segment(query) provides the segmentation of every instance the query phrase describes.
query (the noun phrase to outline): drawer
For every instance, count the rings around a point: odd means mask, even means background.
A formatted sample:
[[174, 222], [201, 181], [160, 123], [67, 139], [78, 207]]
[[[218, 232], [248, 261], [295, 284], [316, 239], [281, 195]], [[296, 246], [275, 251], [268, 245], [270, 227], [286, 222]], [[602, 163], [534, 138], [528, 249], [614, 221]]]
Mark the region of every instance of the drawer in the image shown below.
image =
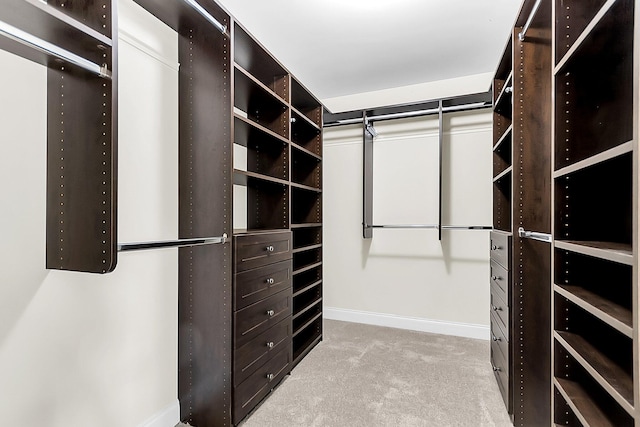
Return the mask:
[[511, 234], [509, 233], [492, 231], [490, 234], [490, 258], [508, 270], [510, 269], [510, 248]]
[[234, 354], [234, 385], [238, 385], [265, 363], [276, 353], [278, 353], [283, 347], [291, 346], [292, 332], [291, 317], [288, 317], [283, 320], [258, 336], [242, 347], [236, 350]]
[[495, 261], [491, 260], [490, 263], [490, 282], [499, 288], [502, 294], [501, 296], [504, 301], [507, 302], [509, 301], [509, 290], [510, 278], [509, 271]]
[[492, 345], [491, 348], [491, 364], [499, 389], [508, 412], [511, 412], [509, 397], [509, 382], [508, 365], [502, 356], [499, 350]]
[[283, 232], [251, 234], [236, 235], [235, 240], [234, 248], [235, 260], [234, 267], [236, 272], [244, 271], [265, 265], [289, 259], [292, 257], [291, 240], [291, 231], [285, 231]]
[[235, 348], [238, 349], [248, 343], [263, 332], [292, 314], [292, 295], [291, 288], [288, 289], [244, 308], [234, 313]]
[[507, 305], [501, 297], [501, 291], [493, 282], [490, 286], [491, 291], [490, 300], [490, 308], [492, 313], [498, 321], [498, 325], [502, 328], [505, 336], [508, 336], [509, 330], [509, 309]]
[[291, 363], [292, 355], [291, 345], [285, 347], [272, 358], [252, 374], [243, 382], [234, 388], [233, 397], [233, 410], [234, 424], [238, 424], [289, 372]]
[[498, 326], [498, 320], [495, 315], [491, 314], [490, 317], [491, 345], [493, 349], [494, 346], [501, 354], [504, 360], [507, 362], [509, 361], [509, 340], [500, 326]]
[[291, 287], [292, 260], [287, 260], [281, 262], [242, 272], [235, 275], [235, 285], [234, 298], [235, 310], [239, 310], [261, 300], [277, 293]]

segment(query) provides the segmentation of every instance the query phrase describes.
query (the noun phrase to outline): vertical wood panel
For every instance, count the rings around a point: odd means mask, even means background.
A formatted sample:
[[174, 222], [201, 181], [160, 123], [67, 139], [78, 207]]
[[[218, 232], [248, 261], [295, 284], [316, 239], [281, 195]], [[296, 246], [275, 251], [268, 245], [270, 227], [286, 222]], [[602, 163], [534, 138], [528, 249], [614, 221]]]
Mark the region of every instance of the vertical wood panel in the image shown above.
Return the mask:
[[[179, 50], [180, 70], [180, 143], [179, 238], [231, 235], [231, 115], [230, 48], [228, 39], [207, 24], [190, 26], [180, 30]], [[181, 404], [181, 419], [196, 426], [226, 426], [231, 424], [231, 311], [232, 307], [231, 284], [231, 249], [229, 244], [180, 249], [179, 261], [179, 397]]]

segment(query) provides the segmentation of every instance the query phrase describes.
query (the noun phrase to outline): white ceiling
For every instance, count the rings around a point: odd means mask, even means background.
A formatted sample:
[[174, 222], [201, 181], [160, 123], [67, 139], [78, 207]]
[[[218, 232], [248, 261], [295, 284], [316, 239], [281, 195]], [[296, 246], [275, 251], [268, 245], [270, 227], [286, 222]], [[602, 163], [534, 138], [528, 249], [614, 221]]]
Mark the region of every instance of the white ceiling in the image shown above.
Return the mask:
[[521, 0], [217, 0], [233, 15], [317, 97], [323, 99], [490, 72], [494, 71], [520, 6]]

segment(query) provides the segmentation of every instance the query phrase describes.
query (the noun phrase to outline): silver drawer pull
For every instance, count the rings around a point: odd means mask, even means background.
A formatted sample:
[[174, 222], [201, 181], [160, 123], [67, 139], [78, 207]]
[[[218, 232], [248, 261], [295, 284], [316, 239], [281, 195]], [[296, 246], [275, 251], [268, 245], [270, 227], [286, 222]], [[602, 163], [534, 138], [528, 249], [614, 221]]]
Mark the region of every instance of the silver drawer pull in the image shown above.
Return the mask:
[[266, 313], [267, 315], [271, 317], [274, 316], [275, 312], [274, 310], [268, 310]]
[[492, 368], [494, 372], [499, 372], [503, 370], [499, 367], [493, 366], [492, 364]]
[[275, 378], [274, 374], [269, 373], [269, 374], [266, 375], [266, 378], [270, 381], [271, 381]]
[[265, 248], [267, 252], [274, 252], [274, 246], [270, 245]]
[[496, 245], [491, 245], [491, 250], [498, 250], [502, 248]]
[[494, 311], [502, 311], [502, 308], [500, 307], [495, 306], [491, 306], [491, 309]]
[[274, 346], [274, 342], [267, 342], [266, 345], [268, 348], [272, 349]]
[[275, 283], [275, 280], [272, 278], [268, 278], [266, 281], [267, 284], [271, 285]]
[[492, 276], [491, 279], [495, 281], [501, 280], [501, 277], [497, 276]]
[[492, 334], [492, 341], [496, 342], [501, 341], [502, 341], [501, 338], [499, 338]]

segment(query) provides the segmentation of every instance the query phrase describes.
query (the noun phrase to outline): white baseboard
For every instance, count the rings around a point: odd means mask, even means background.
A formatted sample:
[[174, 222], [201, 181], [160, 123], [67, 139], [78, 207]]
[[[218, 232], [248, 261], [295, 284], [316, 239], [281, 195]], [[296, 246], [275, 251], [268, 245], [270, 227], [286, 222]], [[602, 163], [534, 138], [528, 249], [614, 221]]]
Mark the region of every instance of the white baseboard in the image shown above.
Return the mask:
[[149, 418], [149, 419], [138, 426], [139, 427], [175, 427], [180, 421], [180, 412], [179, 401], [176, 399], [172, 405]]
[[490, 329], [488, 325], [469, 324], [400, 316], [381, 313], [369, 312], [337, 308], [323, 307], [323, 314], [325, 319], [335, 320], [366, 324], [432, 333], [478, 339], [489, 340], [490, 334]]

